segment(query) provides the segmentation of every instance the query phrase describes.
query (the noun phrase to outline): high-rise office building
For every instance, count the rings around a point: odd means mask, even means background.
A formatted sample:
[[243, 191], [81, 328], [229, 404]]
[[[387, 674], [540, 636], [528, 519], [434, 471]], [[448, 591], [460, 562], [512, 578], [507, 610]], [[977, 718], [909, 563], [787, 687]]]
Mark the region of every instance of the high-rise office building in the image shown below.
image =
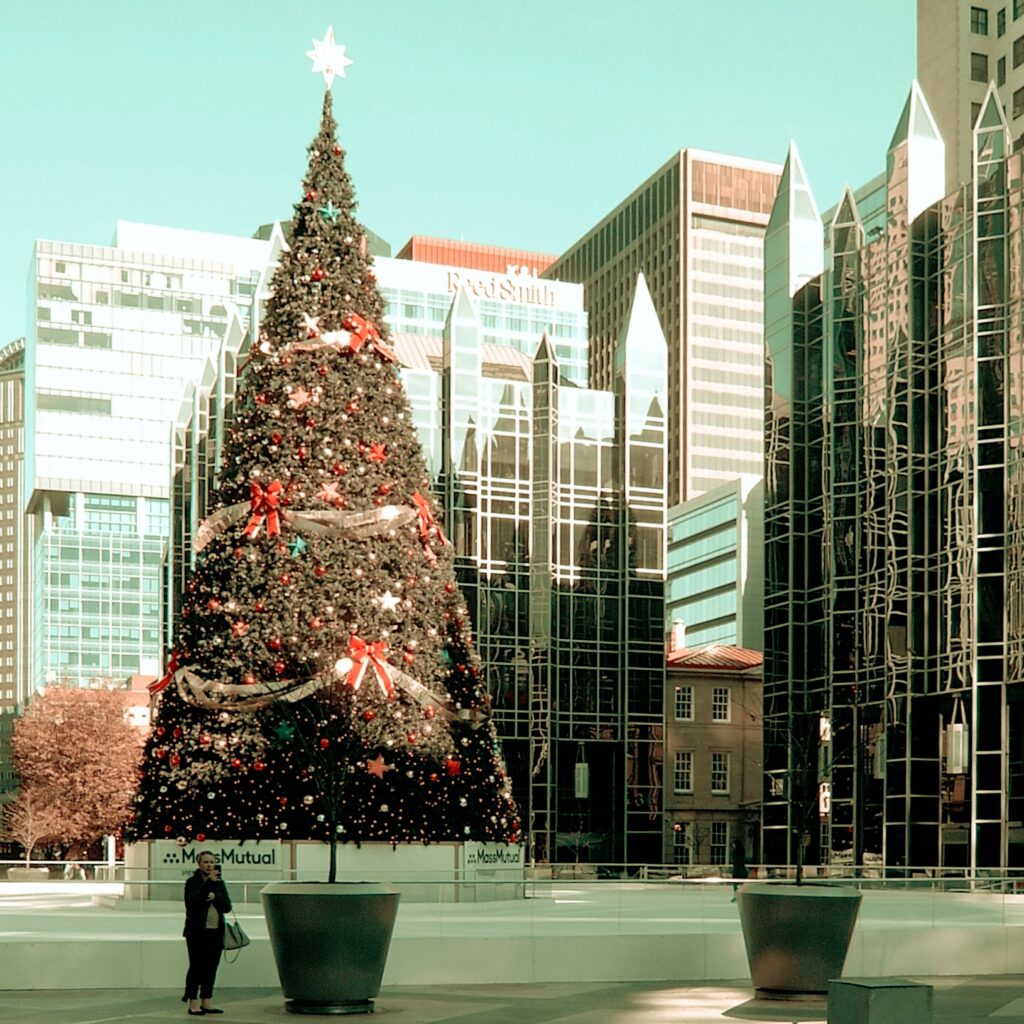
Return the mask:
[[[994, 89], [984, 96], [974, 135], [972, 180], [948, 194], [943, 191], [943, 141], [916, 82], [888, 151], [886, 181], [888, 224], [874, 239], [865, 237], [853, 194], [847, 192], [828, 226], [819, 222], [797, 154], [790, 151], [766, 238], [766, 385], [764, 745], [765, 749], [764, 858], [773, 863], [793, 862], [796, 842], [806, 842], [809, 862], [886, 867], [889, 873], [937, 868], [1000, 873], [1024, 865], [1024, 569], [1024, 468], [1022, 265], [1024, 246], [1024, 152], [1012, 153], [1013, 134]], [[822, 228], [830, 233], [830, 265], [822, 267]]]
[[973, 164], [973, 131], [989, 82], [994, 82], [1007, 117], [1014, 150], [1024, 145], [1024, 3], [1019, 0], [917, 0], [917, 76], [946, 147], [945, 179], [949, 189], [971, 180]]
[[[665, 342], [642, 278], [618, 345], [614, 389], [599, 391], [573, 379], [586, 355], [586, 319], [580, 286], [488, 271], [469, 274], [466, 268], [378, 258], [374, 266], [387, 306], [391, 336], [450, 537], [505, 752], [535, 861], [660, 861], [664, 834], [662, 767], [664, 667], [663, 628], [665, 480]], [[218, 390], [207, 385], [202, 393], [208, 403]], [[567, 374], [558, 354], [565, 345]]]
[[669, 501], [674, 504], [695, 497], [742, 474], [762, 475], [763, 441], [763, 342], [762, 313], [763, 237], [781, 169], [775, 164], [687, 149], [681, 150], [562, 255], [542, 276], [583, 283], [591, 330], [590, 384], [596, 388], [610, 388], [615, 372], [615, 345], [627, 315], [636, 273], [644, 273], [669, 347]]
[[25, 448], [23, 498], [25, 542], [21, 549], [21, 585], [13, 588], [28, 619], [15, 651], [17, 702], [47, 683], [89, 686], [160, 671], [162, 647], [160, 614], [170, 514], [171, 429], [187, 385], [199, 379], [203, 366], [221, 350], [233, 316], [247, 325], [271, 243], [119, 222], [112, 247], [41, 241], [36, 244], [31, 280], [33, 320], [23, 354]]

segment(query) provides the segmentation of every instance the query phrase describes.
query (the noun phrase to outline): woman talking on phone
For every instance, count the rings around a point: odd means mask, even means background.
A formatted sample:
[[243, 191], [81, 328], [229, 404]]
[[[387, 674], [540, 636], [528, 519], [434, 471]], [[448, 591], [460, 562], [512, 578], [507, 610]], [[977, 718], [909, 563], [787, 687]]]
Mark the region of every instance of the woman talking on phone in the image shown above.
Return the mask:
[[188, 1015], [218, 1014], [224, 1012], [210, 1005], [217, 970], [223, 948], [224, 932], [224, 915], [233, 908], [225, 885], [220, 876], [220, 869], [213, 852], [203, 851], [199, 853], [197, 870], [187, 879], [184, 889], [185, 917], [184, 936], [186, 940], [189, 962], [183, 999], [189, 1003]]

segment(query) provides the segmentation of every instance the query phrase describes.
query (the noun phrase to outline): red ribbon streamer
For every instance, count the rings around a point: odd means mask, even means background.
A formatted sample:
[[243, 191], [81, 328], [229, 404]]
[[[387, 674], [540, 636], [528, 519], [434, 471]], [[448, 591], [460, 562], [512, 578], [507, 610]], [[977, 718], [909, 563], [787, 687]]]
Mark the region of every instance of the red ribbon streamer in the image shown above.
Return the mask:
[[265, 490], [257, 483], [251, 484], [251, 516], [248, 524], [244, 532], [244, 536], [252, 538], [257, 535], [262, 524], [266, 521], [268, 536], [275, 536], [280, 534], [280, 521], [278, 509], [279, 501], [283, 487], [280, 481], [275, 480]]
[[421, 539], [424, 544], [429, 557], [436, 557], [430, 547], [430, 530], [434, 530], [442, 545], [446, 545], [448, 542], [440, 526], [436, 521], [432, 507], [429, 501], [418, 492], [414, 492], [411, 498], [416, 508], [419, 521]]
[[372, 665], [383, 693], [390, 700], [393, 695], [393, 685], [387, 669], [386, 657], [387, 647], [382, 640], [369, 645], [354, 634], [350, 639], [349, 654], [354, 663], [345, 681], [354, 691], [358, 690], [368, 665]]
[[178, 659], [178, 655], [177, 651], [172, 650], [171, 655], [166, 668], [164, 676], [160, 679], [149, 684], [147, 688], [150, 694], [155, 695], [164, 690], [171, 682], [175, 674], [181, 666]]
[[350, 333], [349, 347], [353, 353], [358, 352], [364, 343], [369, 343], [378, 353], [383, 358], [392, 362], [397, 362], [397, 356], [383, 344], [375, 324], [352, 312], [346, 316], [342, 323], [342, 328]]

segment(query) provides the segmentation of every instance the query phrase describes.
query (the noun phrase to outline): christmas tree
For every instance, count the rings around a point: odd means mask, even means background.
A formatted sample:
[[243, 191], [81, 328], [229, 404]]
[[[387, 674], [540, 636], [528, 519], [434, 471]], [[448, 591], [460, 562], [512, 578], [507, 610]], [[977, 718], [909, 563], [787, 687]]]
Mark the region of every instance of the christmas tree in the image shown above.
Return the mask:
[[439, 524], [425, 463], [383, 317], [383, 309], [332, 114], [331, 79], [349, 62], [337, 46], [331, 60], [320, 59], [328, 86], [287, 248], [271, 281], [271, 297], [240, 383], [215, 509], [198, 531], [196, 566], [188, 582], [167, 673], [152, 689], [160, 694], [128, 830], [130, 839], [320, 838], [330, 842], [333, 880], [336, 842], [519, 841], [519, 823], [473, 644], [467, 610], [455, 579], [453, 554]]

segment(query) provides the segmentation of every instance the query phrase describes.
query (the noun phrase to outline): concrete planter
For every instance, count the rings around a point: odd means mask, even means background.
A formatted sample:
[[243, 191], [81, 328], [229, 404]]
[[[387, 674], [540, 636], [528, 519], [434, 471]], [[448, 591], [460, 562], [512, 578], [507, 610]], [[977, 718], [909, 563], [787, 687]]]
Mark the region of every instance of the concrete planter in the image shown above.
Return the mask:
[[7, 876], [8, 880], [13, 881], [34, 881], [36, 882], [49, 879], [50, 875], [49, 869], [45, 867], [12, 867], [8, 869]]
[[277, 969], [288, 1012], [308, 1014], [352, 1014], [373, 1012], [373, 999], [378, 996], [399, 903], [399, 892], [389, 884], [370, 882], [319, 883], [315, 882], [274, 882], [261, 889], [261, 898]]
[[862, 898], [860, 892], [848, 886], [746, 883], [737, 891], [737, 901], [752, 983], [757, 990], [766, 994], [827, 993], [829, 980], [841, 976]]

